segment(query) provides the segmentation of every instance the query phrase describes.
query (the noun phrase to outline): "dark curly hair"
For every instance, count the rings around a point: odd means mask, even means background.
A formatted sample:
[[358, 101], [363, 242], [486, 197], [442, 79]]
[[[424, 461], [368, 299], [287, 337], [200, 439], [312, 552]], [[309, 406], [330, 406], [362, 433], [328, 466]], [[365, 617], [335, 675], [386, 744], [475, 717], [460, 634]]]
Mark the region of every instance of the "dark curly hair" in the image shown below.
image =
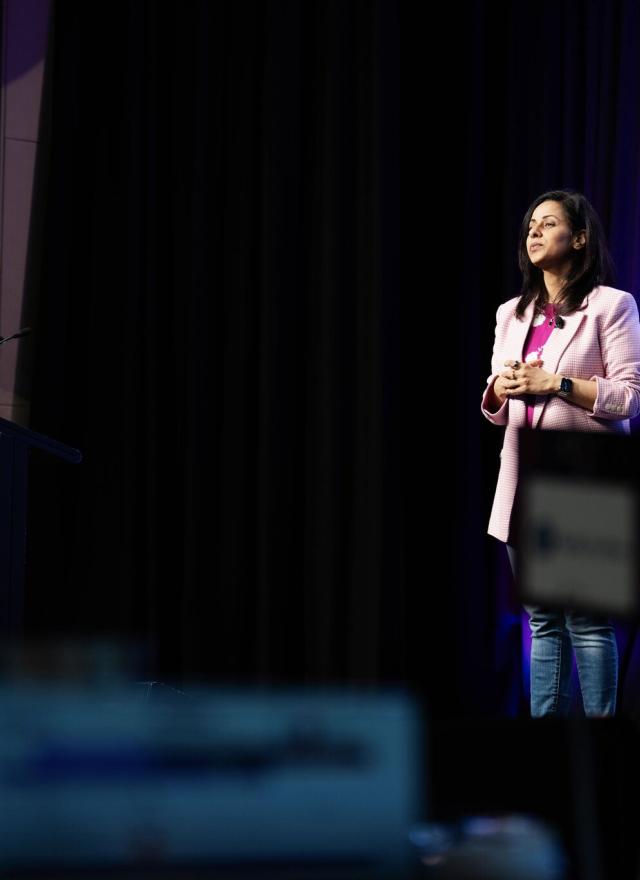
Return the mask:
[[596, 286], [608, 283], [613, 279], [615, 268], [608, 249], [602, 224], [594, 208], [582, 193], [572, 190], [550, 190], [536, 197], [525, 213], [519, 235], [518, 252], [518, 264], [523, 276], [523, 282], [515, 314], [518, 319], [522, 318], [529, 303], [534, 299], [538, 308], [543, 309], [548, 300], [548, 293], [544, 284], [543, 271], [531, 262], [527, 248], [529, 225], [533, 212], [540, 203], [549, 200], [558, 201], [563, 208], [573, 236], [580, 230], [585, 230], [585, 247], [573, 251], [571, 267], [564, 287], [558, 298], [558, 313], [568, 315], [579, 309], [588, 293]]

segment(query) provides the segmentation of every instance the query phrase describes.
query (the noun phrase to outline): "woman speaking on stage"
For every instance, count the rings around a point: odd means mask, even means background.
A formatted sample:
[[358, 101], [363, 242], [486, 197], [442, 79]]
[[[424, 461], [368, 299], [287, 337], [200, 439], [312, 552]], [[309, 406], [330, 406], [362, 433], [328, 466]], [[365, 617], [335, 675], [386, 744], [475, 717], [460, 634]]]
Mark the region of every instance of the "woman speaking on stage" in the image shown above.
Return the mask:
[[[505, 544], [515, 577], [516, 545], [513, 514], [518, 475], [518, 429], [630, 433], [630, 420], [640, 413], [640, 319], [633, 294], [605, 284], [613, 270], [601, 222], [587, 198], [577, 191], [553, 190], [539, 195], [526, 210], [519, 235], [518, 260], [523, 279], [521, 293], [498, 306], [491, 369], [481, 401], [481, 412], [492, 424], [505, 427], [498, 477], [487, 532]], [[572, 650], [575, 656], [585, 715], [603, 717], [616, 714], [618, 654], [613, 622], [607, 617], [524, 604], [531, 632], [530, 684], [532, 717], [569, 714]]]

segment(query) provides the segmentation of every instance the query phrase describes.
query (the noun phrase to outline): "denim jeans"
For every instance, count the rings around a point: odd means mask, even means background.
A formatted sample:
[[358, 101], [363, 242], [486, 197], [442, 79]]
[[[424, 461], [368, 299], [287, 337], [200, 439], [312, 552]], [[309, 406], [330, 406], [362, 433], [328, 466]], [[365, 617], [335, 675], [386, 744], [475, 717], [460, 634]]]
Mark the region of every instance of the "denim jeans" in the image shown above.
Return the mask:
[[[522, 605], [528, 614], [531, 633], [531, 661], [530, 670], [531, 716], [568, 715], [571, 701], [570, 687], [572, 666], [572, 648], [574, 652], [585, 716], [615, 715], [618, 672], [618, 652], [614, 626], [609, 619], [572, 610], [551, 609], [532, 605]], [[516, 549], [507, 543], [507, 550], [514, 575], [515, 571]]]

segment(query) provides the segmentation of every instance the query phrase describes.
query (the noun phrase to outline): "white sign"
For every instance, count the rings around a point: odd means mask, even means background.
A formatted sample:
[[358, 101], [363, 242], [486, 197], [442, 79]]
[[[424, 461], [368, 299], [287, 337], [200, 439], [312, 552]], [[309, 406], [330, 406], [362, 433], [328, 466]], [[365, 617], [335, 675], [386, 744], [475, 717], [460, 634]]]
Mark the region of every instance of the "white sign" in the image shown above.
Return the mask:
[[631, 485], [545, 475], [531, 477], [523, 488], [522, 499], [523, 534], [522, 541], [521, 590], [527, 602], [542, 604], [546, 602], [592, 609], [594, 613], [626, 615], [637, 611], [636, 558], [638, 537], [635, 487]]

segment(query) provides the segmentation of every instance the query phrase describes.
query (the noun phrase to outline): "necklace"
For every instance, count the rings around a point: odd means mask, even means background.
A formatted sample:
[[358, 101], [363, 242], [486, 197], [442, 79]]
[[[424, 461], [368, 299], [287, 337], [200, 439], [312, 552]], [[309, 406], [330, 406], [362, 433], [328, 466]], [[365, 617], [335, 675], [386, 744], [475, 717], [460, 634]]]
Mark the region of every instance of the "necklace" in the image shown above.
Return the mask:
[[549, 325], [552, 326], [555, 320], [555, 309], [553, 303], [547, 303], [542, 308], [538, 307], [536, 309], [536, 314], [533, 321], [533, 326], [536, 327], [542, 325], [547, 320]]

